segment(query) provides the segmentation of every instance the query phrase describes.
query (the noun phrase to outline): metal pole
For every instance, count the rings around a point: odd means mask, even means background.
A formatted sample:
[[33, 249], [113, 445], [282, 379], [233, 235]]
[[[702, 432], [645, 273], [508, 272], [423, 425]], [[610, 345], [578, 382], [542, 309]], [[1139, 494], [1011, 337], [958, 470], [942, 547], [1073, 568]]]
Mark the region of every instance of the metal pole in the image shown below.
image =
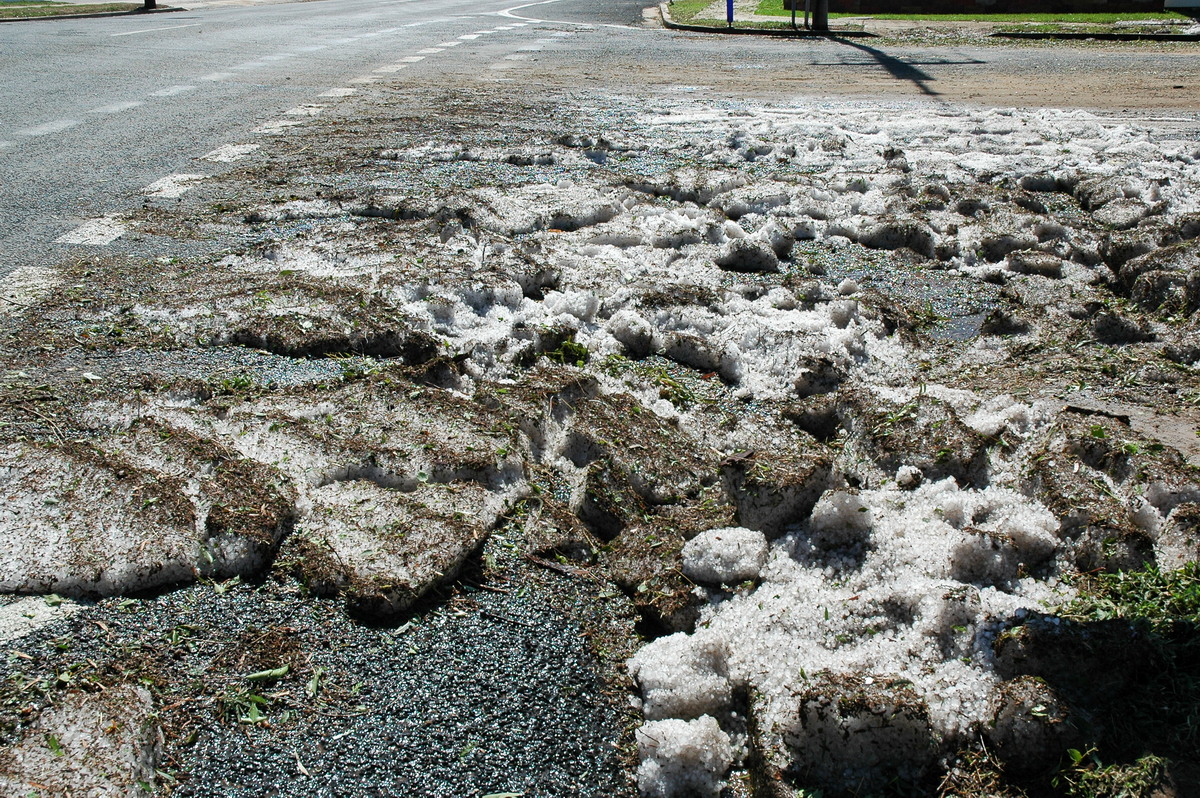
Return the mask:
[[805, 18], [804, 25], [806, 29], [810, 29], [810, 10], [811, 0], [805, 0]]
[[796, 9], [798, 0], [790, 0], [791, 4], [791, 26], [793, 30], [796, 30]]
[[829, 0], [816, 0], [816, 5], [813, 17], [813, 29], [819, 31], [829, 31], [828, 22]]
[[734, 15], [734, 0], [726, 0], [727, 20], [728, 27], [733, 27]]

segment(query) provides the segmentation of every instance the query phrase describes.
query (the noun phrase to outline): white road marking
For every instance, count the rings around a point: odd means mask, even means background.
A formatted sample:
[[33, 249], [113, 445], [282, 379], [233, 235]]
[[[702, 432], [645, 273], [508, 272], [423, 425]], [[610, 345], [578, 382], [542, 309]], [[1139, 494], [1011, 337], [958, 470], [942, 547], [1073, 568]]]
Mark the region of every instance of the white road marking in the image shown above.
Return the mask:
[[646, 29], [627, 25], [617, 24], [605, 24], [597, 26], [596, 24], [562, 20], [547, 20], [539, 18], [533, 18], [515, 14], [520, 10], [556, 2], [560, 0], [537, 0], [535, 1], [518, 5], [496, 12], [497, 16], [520, 20], [528, 24], [537, 24], [547, 22], [552, 24], [574, 26], [585, 29], [592, 29], [599, 27], [638, 31]]
[[144, 196], [159, 198], [176, 198], [181, 196], [191, 188], [193, 183], [205, 179], [207, 175], [195, 174], [173, 174], [155, 181], [143, 189]]
[[37, 126], [16, 131], [18, 135], [29, 136], [39, 136], [48, 135], [63, 131], [80, 124], [79, 120], [64, 119], [60, 119]]
[[278, 54], [266, 55], [261, 57], [260, 60], [265, 61], [278, 61], [296, 57], [294, 53], [280, 53]]
[[462, 35], [457, 38], [464, 40], [472, 40], [477, 39], [481, 36], [478, 34], [465, 34], [467, 35]]
[[458, 46], [463, 43], [460, 41], [450, 41], [446, 42], [438, 43], [436, 46], [440, 48], [448, 48]]
[[348, 83], [355, 84], [371, 84], [383, 80], [384, 78], [378, 75], [366, 75], [353, 78], [348, 81]]
[[234, 73], [228, 72], [214, 72], [196, 79], [200, 81], [213, 82], [224, 80], [234, 76]]
[[195, 27], [199, 26], [201, 23], [193, 23], [191, 24], [179, 25], [137, 30], [110, 34], [110, 36], [115, 37], [125, 36], [157, 31]]
[[409, 64], [392, 64], [394, 65], [389, 65], [375, 69], [374, 72], [388, 74], [397, 72], [408, 68]]
[[194, 90], [197, 87], [188, 85], [175, 85], [151, 93], [150, 96], [157, 97], [168, 97], [177, 95], [185, 92]]
[[125, 102], [115, 103], [110, 105], [97, 107], [89, 110], [88, 113], [99, 114], [110, 114], [117, 113], [144, 105], [144, 101], [127, 101]]
[[116, 215], [109, 215], [104, 217], [91, 220], [81, 225], [74, 230], [55, 239], [54, 243], [104, 246], [114, 241], [126, 232], [128, 227], [125, 223], [120, 221]]
[[288, 115], [314, 117], [320, 115], [327, 106], [320, 104], [305, 104], [307, 105], [298, 106], [285, 112]]
[[266, 135], [276, 135], [281, 133], [290, 127], [303, 124], [301, 120], [275, 120], [263, 124], [253, 129], [251, 133]]
[[334, 88], [317, 95], [321, 97], [343, 97], [352, 95], [357, 93], [358, 89], [348, 88]]
[[399, 59], [399, 63], [403, 63], [407, 64], [416, 63], [426, 59], [424, 56], [407, 56]]
[[530, 46], [523, 47], [518, 49], [518, 52], [540, 52], [544, 50], [544, 46], [535, 44]]
[[231, 163], [248, 157], [250, 153], [260, 148], [259, 144], [244, 144], [238, 145], [233, 144], [220, 147], [201, 157], [207, 161], [223, 163]]
[[514, 29], [517, 26], [509, 25], [507, 26], [499, 26], [494, 29], [496, 31], [505, 31]]
[[9, 301], [0, 303], [0, 317], [11, 316], [49, 292], [60, 281], [57, 272], [39, 267], [23, 266], [15, 269], [6, 276], [0, 279], [0, 296]]
[[429, 47], [417, 51], [417, 53], [427, 55], [439, 53], [444, 51], [443, 48]]

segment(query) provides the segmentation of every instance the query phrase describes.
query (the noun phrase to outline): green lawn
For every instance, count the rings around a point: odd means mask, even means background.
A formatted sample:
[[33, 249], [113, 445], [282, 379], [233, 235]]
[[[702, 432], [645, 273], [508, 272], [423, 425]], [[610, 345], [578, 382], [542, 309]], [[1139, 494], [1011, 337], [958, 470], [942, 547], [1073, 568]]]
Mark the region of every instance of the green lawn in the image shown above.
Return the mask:
[[67, 14], [86, 14], [128, 11], [141, 7], [143, 3], [108, 3], [86, 4], [66, 4], [50, 2], [46, 0], [16, 0], [12, 2], [6, 0], [0, 3], [0, 18], [26, 18], [52, 16]]
[[672, 18], [677, 22], [686, 24], [694, 21], [702, 10], [711, 4], [711, 0], [675, 0], [671, 4], [670, 9]]
[[[965, 21], [976, 21], [1006, 23], [1074, 23], [1111, 24], [1122, 21], [1145, 20], [1188, 20], [1189, 16], [1174, 12], [1123, 12], [1119, 13], [1065, 13], [1061, 14], [1041, 13], [1017, 14], [857, 14], [831, 13], [829, 18], [848, 17], [866, 17], [883, 20], [908, 20], [938, 22]], [[761, 15], [790, 17], [791, 11], [785, 10], [783, 0], [762, 0], [756, 12]], [[679, 6], [678, 1], [672, 9]], [[700, 3], [701, 9], [705, 3]]]

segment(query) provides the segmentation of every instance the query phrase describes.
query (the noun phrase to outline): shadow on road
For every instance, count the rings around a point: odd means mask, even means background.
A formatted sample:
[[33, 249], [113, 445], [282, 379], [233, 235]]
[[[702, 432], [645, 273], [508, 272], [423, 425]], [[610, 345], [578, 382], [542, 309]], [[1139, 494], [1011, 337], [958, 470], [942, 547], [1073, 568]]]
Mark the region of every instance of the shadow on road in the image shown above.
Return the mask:
[[885, 69], [896, 79], [910, 81], [925, 95], [937, 98], [941, 94], [927, 85], [937, 79], [910, 63], [890, 55], [884, 52], [851, 39], [845, 39], [834, 36], [829, 40], [857, 49], [871, 56], [877, 64]]

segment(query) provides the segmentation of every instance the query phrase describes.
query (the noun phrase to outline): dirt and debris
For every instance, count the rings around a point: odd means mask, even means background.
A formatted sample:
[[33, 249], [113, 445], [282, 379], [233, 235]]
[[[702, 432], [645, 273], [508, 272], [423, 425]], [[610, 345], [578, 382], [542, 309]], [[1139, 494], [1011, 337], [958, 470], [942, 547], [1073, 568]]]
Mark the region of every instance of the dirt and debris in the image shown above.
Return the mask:
[[[14, 626], [0, 684], [0, 739], [38, 771], [9, 768], [21, 785], [88, 779], [84, 770], [51, 770], [67, 729], [98, 728], [119, 703], [120, 748], [141, 753], [106, 778], [169, 795], [431, 794], [648, 795], [835, 795], [999, 781], [1011, 790], [1048, 795], [1063, 752], [1109, 746], [1086, 675], [1098, 647], [1124, 685], [1146, 664], [1134, 626], [1058, 627], [1054, 607], [1074, 595], [1080, 575], [1194, 563], [1200, 484], [1200, 306], [1197, 299], [1197, 143], [1075, 113], [814, 105], [798, 108], [663, 100], [637, 108], [612, 95], [515, 100], [484, 88], [412, 91], [400, 103], [376, 86], [369, 114], [320, 117], [307, 132], [285, 131], [245, 165], [196, 185], [169, 216], [146, 206], [127, 221], [170, 242], [215, 237], [235, 243], [210, 255], [98, 256], [68, 264], [4, 311], [0, 388], [0, 589], [75, 607]], [[1161, 735], [1145, 754], [1180, 757]], [[256, 773], [285, 773], [267, 792]]]

